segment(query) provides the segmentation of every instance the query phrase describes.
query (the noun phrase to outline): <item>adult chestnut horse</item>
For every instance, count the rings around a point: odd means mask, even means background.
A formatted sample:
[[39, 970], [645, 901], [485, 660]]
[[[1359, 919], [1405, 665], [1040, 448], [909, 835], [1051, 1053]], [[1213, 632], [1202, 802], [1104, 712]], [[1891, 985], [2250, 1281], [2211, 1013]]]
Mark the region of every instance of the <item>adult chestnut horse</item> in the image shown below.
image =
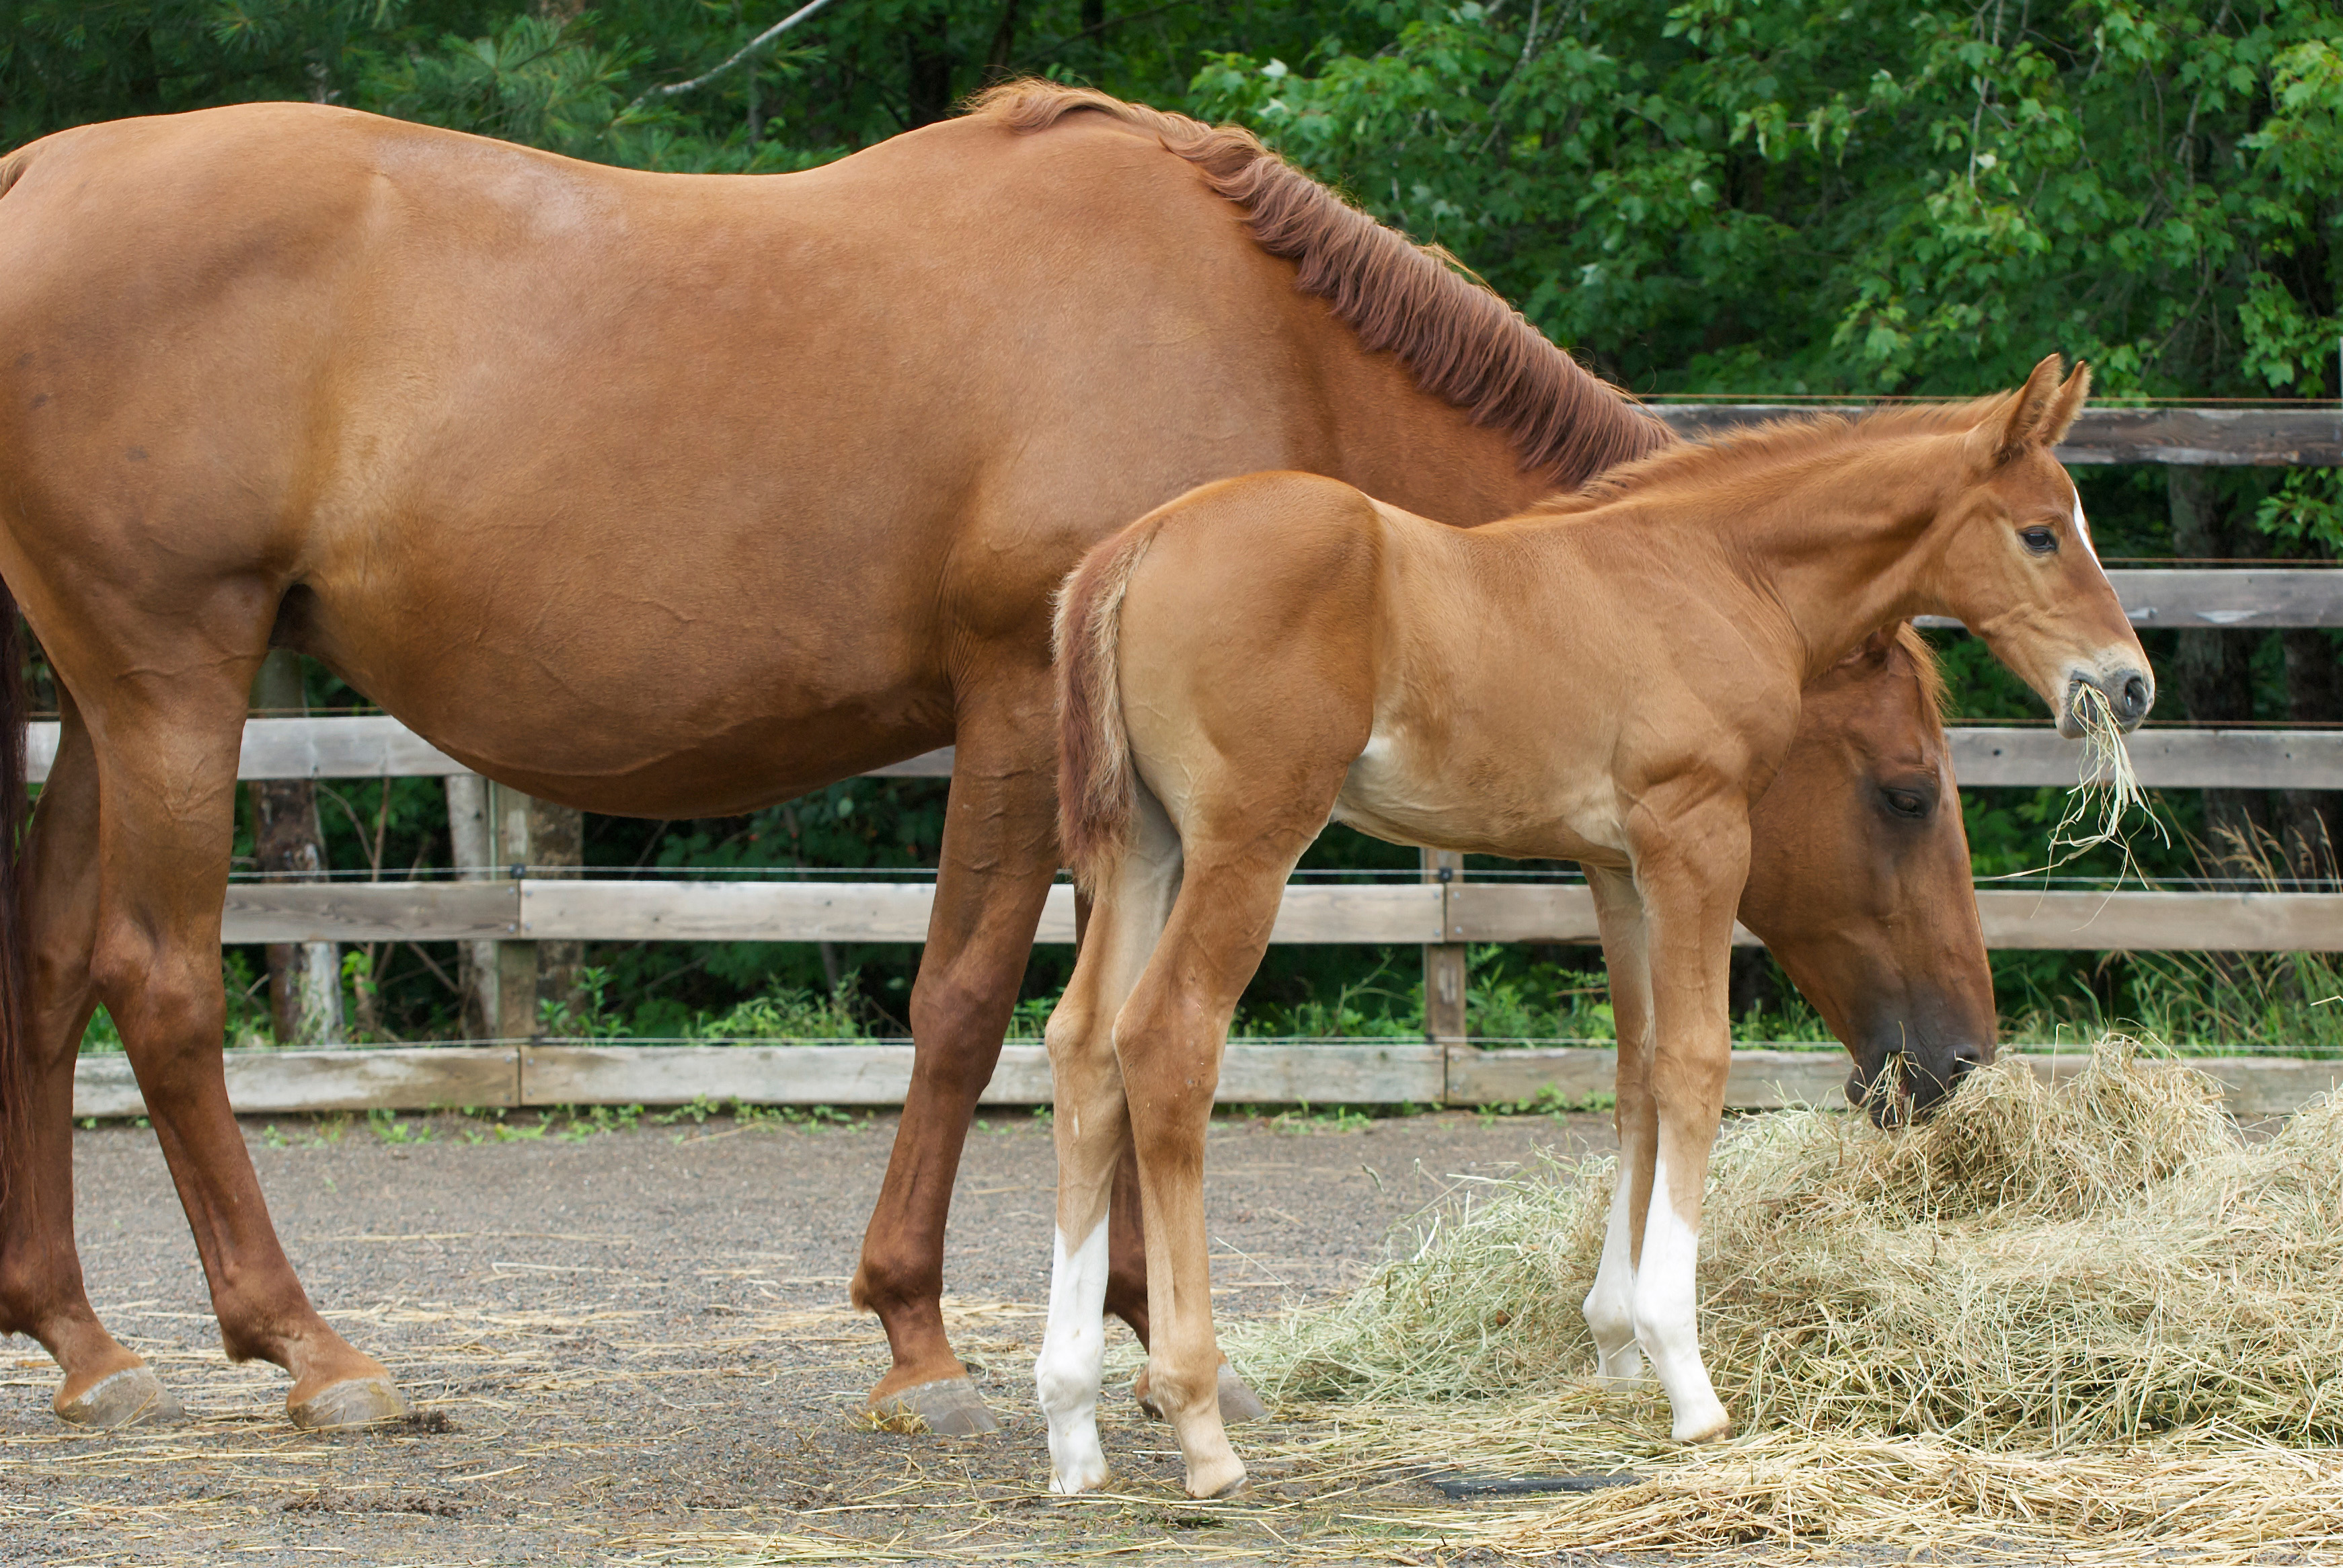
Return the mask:
[[[196, 1235], [228, 1354], [286, 1366], [297, 1422], [355, 1423], [403, 1408], [382, 1367], [325, 1324], [284, 1259], [224, 1093], [217, 953], [240, 729], [253, 671], [272, 645], [311, 654], [467, 765], [531, 793], [597, 811], [677, 817], [742, 811], [950, 741], [958, 746], [932, 923], [910, 1009], [918, 1065], [853, 1292], [885, 1322], [896, 1363], [871, 1395], [951, 1432], [990, 1424], [944, 1338], [938, 1305], [947, 1201], [975, 1099], [992, 1069], [1057, 854], [1049, 596], [1092, 543], [1195, 483], [1272, 466], [1327, 473], [1463, 524], [1491, 520], [1669, 438], [1494, 298], [1234, 133], [1038, 83], [817, 171], [761, 178], [646, 175], [315, 105], [252, 106], [72, 129], [0, 160], [0, 571], [60, 676], [63, 739], [25, 845], [0, 1042], [7, 1124], [0, 1328], [35, 1336], [63, 1366], [57, 1413], [97, 1424], [168, 1412], [168, 1396], [90, 1308], [73, 1244], [69, 1119], [74, 1051], [96, 1002], [116, 1020]], [[1936, 830], [1926, 853], [1872, 875], [1819, 839], [1794, 900], [1841, 950], [1839, 1018], [1877, 980], [1873, 1042], [1931, 1038], [1937, 1071], [1991, 1030], [1966, 873]], [[1888, 889], [1896, 922], [1855, 894]]]
[[1618, 1027], [1619, 1174], [1600, 1271], [1584, 1309], [1607, 1377], [1634, 1378], [1647, 1355], [1671, 1402], [1677, 1442], [1715, 1438], [1728, 1428], [1696, 1343], [1694, 1267], [1704, 1177], [1730, 1065], [1726, 957], [1752, 859], [1752, 814], [1795, 737], [1804, 688], [1889, 624], [1922, 612], [1958, 617], [2078, 735], [2087, 701], [2130, 729], [2154, 699], [2146, 658], [2093, 549], [2076, 487], [2052, 454], [2087, 396], [2086, 369], [2061, 381], [2054, 356], [2015, 394], [1963, 405], [1776, 427], [1630, 463], [1534, 513], [1470, 531], [1444, 528], [1322, 476], [1272, 472], [1202, 487], [1093, 549], [1062, 594], [1056, 631], [1061, 695], [1061, 843], [1095, 906], [1072, 978], [1048, 1026], [1061, 1180], [1049, 1325], [1037, 1368], [1057, 1491], [1091, 1490], [1107, 1476], [1095, 1424], [1111, 1178], [1126, 1148], [1135, 1151], [1148, 1250], [1151, 1393], [1177, 1427], [1192, 1495], [1223, 1495], [1245, 1477], [1222, 1428], [1202, 1205], [1204, 1137], [1230, 1017], [1258, 964], [1293, 864], [1331, 819], [1403, 844], [1584, 863], [1596, 899]]

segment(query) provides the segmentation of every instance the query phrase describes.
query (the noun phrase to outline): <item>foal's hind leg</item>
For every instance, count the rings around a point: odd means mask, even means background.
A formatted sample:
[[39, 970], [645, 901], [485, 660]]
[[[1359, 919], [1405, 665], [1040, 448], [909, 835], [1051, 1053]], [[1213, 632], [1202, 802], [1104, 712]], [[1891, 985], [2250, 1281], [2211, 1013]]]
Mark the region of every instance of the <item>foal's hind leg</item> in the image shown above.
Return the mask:
[[125, 678], [109, 691], [104, 724], [93, 723], [102, 788], [98, 843], [99, 912], [91, 958], [92, 984], [116, 1023], [194, 1233], [229, 1358], [269, 1360], [293, 1374], [287, 1409], [297, 1426], [358, 1425], [405, 1415], [407, 1408], [381, 1364], [354, 1349], [316, 1312], [282, 1251], [226, 1092], [222, 1055], [225, 1006], [217, 950], [233, 828], [236, 769], [246, 695], [243, 684], [181, 673], [166, 689]]
[[1072, 976], [1047, 1029], [1053, 1081], [1053, 1130], [1059, 1161], [1057, 1219], [1048, 1324], [1036, 1367], [1037, 1386], [1048, 1421], [1053, 1491], [1071, 1494], [1101, 1486], [1108, 1473], [1094, 1419], [1104, 1347], [1102, 1313], [1108, 1284], [1111, 1187], [1130, 1143], [1128, 1112], [1113, 1042], [1114, 1020], [1155, 946], [1180, 882], [1179, 842], [1159, 806], [1142, 793], [1134, 821], [1133, 843], [1101, 887]]
[[52, 1408], [66, 1422], [100, 1427], [179, 1420], [185, 1413], [138, 1356], [118, 1343], [102, 1325], [89, 1303], [74, 1241], [72, 1120], [75, 1066], [81, 1039], [94, 1008], [88, 967], [97, 920], [98, 794], [96, 762], [87, 729], [68, 696], [61, 692], [62, 719], [58, 754], [37, 801], [24, 851], [21, 919], [25, 924], [29, 1000], [24, 1026], [32, 1074], [22, 1149], [10, 1151], [5, 1202], [0, 1201], [0, 1332], [22, 1332], [42, 1342], [65, 1372]]

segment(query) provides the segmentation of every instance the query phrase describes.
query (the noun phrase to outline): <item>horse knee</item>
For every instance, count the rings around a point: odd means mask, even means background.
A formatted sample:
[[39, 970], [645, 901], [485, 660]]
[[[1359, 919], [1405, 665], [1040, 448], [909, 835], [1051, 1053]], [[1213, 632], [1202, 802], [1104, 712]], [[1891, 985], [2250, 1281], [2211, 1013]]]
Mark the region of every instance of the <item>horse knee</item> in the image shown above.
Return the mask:
[[201, 970], [161, 942], [146, 937], [124, 922], [100, 933], [88, 960], [92, 988], [106, 1006], [126, 1044], [196, 1046], [218, 1044], [225, 1021], [225, 1000], [216, 964]]

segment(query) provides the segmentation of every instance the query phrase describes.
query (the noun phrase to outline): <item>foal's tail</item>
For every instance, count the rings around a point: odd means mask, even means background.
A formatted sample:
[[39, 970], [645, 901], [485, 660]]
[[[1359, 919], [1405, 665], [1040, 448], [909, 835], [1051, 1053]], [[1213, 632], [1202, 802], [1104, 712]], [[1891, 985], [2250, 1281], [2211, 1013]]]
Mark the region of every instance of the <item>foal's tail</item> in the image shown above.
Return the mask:
[[1058, 679], [1060, 735], [1060, 841], [1080, 887], [1092, 890], [1128, 842], [1135, 803], [1135, 780], [1119, 680], [1121, 614], [1128, 581], [1161, 526], [1160, 518], [1148, 518], [1131, 525], [1090, 551], [1058, 595], [1053, 639]]
[[24, 673], [25, 648], [15, 602], [4, 582], [0, 584], [0, 1200], [7, 1197], [12, 1168], [29, 1151], [32, 1082], [28, 1045], [27, 928], [21, 895], [20, 847], [28, 826], [25, 757], [29, 705]]

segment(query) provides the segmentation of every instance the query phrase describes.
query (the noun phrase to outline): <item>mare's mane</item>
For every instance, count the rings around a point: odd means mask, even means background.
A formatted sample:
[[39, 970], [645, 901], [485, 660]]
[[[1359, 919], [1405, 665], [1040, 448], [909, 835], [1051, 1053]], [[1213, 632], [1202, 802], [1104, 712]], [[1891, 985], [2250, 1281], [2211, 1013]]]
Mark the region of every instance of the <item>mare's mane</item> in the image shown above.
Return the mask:
[[1509, 436], [1524, 470], [1566, 487], [1673, 443], [1673, 432], [1618, 389], [1585, 370], [1485, 285], [1459, 272], [1445, 252], [1417, 245], [1353, 206], [1238, 127], [1212, 127], [1188, 117], [1124, 102], [1100, 92], [1031, 78], [995, 86], [970, 101], [970, 114], [1021, 133], [1041, 132], [1077, 111], [1095, 112], [1155, 137], [1167, 150], [1195, 165], [1211, 188], [1242, 209], [1253, 238], [1263, 249], [1298, 264], [1298, 287], [1326, 300], [1370, 348], [1399, 355], [1420, 387]]
[[1546, 498], [1533, 509], [1539, 515], [1565, 515], [1595, 509], [1630, 495], [1715, 485], [1771, 468], [1878, 441], [1966, 431], [2007, 405], [2014, 394], [2005, 392], [1966, 401], [1893, 407], [1853, 417], [1833, 414], [1775, 420], [1728, 431], [1703, 440], [1680, 443], [1618, 465], [1590, 478], [1577, 489]]

